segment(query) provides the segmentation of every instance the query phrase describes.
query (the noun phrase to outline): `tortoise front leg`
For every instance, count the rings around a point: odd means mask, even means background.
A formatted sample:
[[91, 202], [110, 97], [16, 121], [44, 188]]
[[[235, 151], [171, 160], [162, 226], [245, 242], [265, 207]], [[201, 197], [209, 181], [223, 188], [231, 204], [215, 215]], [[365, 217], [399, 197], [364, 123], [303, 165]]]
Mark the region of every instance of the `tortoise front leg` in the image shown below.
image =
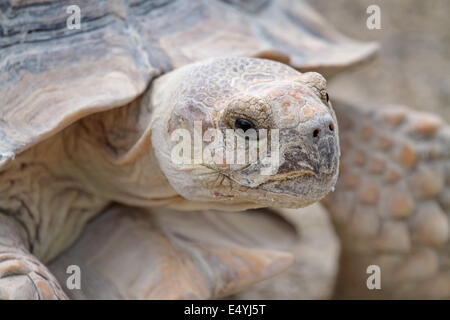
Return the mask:
[[57, 281], [45, 266], [27, 250], [26, 246], [21, 236], [21, 229], [14, 220], [6, 216], [0, 215], [0, 299], [65, 299], [67, 298]]
[[67, 278], [65, 271], [68, 265], [78, 265], [81, 273], [80, 290], [71, 290], [68, 294], [75, 299], [202, 299], [223, 297], [237, 292], [251, 285], [284, 271], [293, 261], [293, 256], [288, 250], [296, 240], [295, 230], [277, 215], [250, 211], [245, 213], [208, 211], [181, 212], [170, 209], [156, 208], [148, 210], [116, 205], [110, 208], [100, 217], [89, 223], [78, 242], [52, 262], [50, 268], [59, 279]]
[[[390, 106], [365, 109], [339, 103], [335, 107], [338, 118], [342, 151], [340, 176], [335, 190], [324, 202], [331, 215], [342, 243], [342, 255], [336, 297], [341, 298], [450, 298], [450, 240], [449, 220], [450, 208], [450, 127], [436, 116], [429, 113], [414, 111], [406, 107]], [[370, 265], [379, 266], [381, 271], [381, 289], [368, 290], [367, 279], [373, 271], [366, 271]]]

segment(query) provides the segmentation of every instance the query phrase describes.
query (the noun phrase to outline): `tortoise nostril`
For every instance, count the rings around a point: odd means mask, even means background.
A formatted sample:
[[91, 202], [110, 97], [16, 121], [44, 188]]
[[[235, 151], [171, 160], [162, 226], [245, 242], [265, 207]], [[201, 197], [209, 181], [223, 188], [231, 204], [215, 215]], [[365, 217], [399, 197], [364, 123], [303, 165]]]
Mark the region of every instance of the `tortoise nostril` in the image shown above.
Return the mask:
[[319, 136], [320, 130], [321, 129], [315, 129], [313, 132], [313, 137], [315, 138]]
[[318, 118], [312, 119], [310, 124], [308, 124], [308, 134], [310, 139], [314, 139], [315, 142], [320, 139], [330, 136], [335, 136], [335, 132], [337, 129], [336, 125], [331, 116], [324, 116], [320, 115]]
[[329, 126], [329, 130], [331, 131], [334, 131], [334, 124], [331, 122], [330, 121], [328, 128]]

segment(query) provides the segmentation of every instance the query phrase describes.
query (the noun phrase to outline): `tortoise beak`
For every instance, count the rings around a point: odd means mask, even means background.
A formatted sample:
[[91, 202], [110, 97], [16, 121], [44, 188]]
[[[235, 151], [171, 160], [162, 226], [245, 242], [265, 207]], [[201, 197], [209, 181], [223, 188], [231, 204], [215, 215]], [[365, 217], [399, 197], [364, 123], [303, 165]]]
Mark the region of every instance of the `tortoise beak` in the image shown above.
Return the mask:
[[291, 142], [283, 149], [282, 154], [283, 161], [278, 170], [277, 174], [284, 175], [295, 174], [299, 172], [308, 173], [315, 175], [319, 175], [324, 174], [329, 175], [336, 172], [339, 158], [339, 147], [336, 126], [332, 117], [327, 115], [318, 117], [309, 123], [303, 125], [296, 133], [298, 138], [296, 142]]
[[338, 161], [337, 139], [332, 136], [328, 136], [320, 139], [318, 143], [318, 152], [319, 156], [318, 163], [316, 167], [316, 173], [331, 174], [336, 170]]

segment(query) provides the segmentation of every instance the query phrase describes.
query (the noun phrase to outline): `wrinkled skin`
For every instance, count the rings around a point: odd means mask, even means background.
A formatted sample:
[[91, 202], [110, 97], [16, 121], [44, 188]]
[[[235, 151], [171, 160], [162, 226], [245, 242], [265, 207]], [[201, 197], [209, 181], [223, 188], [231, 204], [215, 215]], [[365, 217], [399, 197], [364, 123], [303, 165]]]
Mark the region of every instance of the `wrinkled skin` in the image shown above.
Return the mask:
[[[164, 206], [186, 210], [211, 208], [216, 209], [237, 210], [267, 206], [290, 207], [303, 207], [322, 198], [333, 188], [337, 178], [339, 153], [337, 124], [325, 90], [325, 80], [317, 73], [300, 73], [285, 65], [267, 60], [243, 58], [218, 58], [178, 69], [156, 80], [143, 96], [123, 107], [85, 117], [55, 135], [20, 154], [0, 172], [2, 189], [0, 196], [1, 209], [16, 226], [11, 230], [0, 223], [0, 233], [5, 243], [0, 254], [0, 276], [1, 296], [7, 298], [22, 297], [19, 292], [27, 292], [27, 298], [65, 298], [53, 276], [37, 259], [48, 262], [75, 241], [87, 222], [114, 202], [141, 207]], [[245, 124], [250, 122], [258, 134], [263, 128], [270, 132], [279, 129], [279, 162], [271, 168], [273, 174], [261, 175], [261, 171], [266, 164], [258, 159], [235, 165], [230, 163], [214, 164], [197, 163], [181, 166], [172, 161], [171, 154], [176, 143], [170, 135], [177, 129], [186, 129], [194, 136], [195, 121], [202, 121], [201, 132], [213, 127], [222, 130], [233, 129], [238, 119]], [[217, 139], [215, 147], [224, 148], [223, 140]], [[19, 245], [24, 247], [19, 254], [11, 255]], [[11, 265], [14, 275], [26, 277], [9, 278]], [[270, 146], [275, 138], [269, 134]], [[20, 278], [27, 281], [13, 281]]]
[[[244, 58], [216, 58], [179, 69], [156, 80], [153, 86], [151, 102], [155, 109], [152, 130], [156, 155], [164, 173], [176, 191], [188, 200], [224, 203], [242, 208], [272, 206], [299, 208], [318, 201], [332, 189], [337, 179], [339, 153], [337, 125], [334, 113], [329, 102], [324, 77], [312, 72], [302, 74], [287, 66], [268, 60]], [[226, 148], [226, 129], [240, 129], [236, 122], [243, 120], [252, 122], [255, 132], [261, 133], [261, 129], [266, 129], [267, 137], [259, 140], [264, 146], [267, 142], [269, 151], [279, 152], [279, 162], [264, 162], [264, 157], [253, 159], [246, 157], [244, 163], [236, 164], [220, 157]], [[210, 157], [214, 160], [208, 163], [195, 163], [193, 159], [195, 151], [191, 153], [190, 163], [176, 164], [172, 159], [172, 151], [181, 140], [172, 137], [179, 129], [184, 129], [193, 137], [197, 134], [203, 141], [203, 150], [208, 149], [211, 140], [216, 144], [210, 149], [219, 150]], [[211, 129], [218, 129], [224, 137], [210, 137]], [[272, 147], [274, 140], [279, 141], [279, 148]], [[270, 134], [278, 129], [278, 137]], [[201, 121], [201, 126], [195, 126], [195, 121]], [[256, 134], [249, 139], [256, 140]]]

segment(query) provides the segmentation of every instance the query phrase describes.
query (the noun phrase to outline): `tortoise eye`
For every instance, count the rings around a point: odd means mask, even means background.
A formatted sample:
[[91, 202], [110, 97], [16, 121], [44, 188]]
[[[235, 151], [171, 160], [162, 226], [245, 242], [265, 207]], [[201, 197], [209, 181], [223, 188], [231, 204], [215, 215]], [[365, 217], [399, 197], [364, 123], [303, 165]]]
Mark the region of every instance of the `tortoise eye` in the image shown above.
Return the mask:
[[256, 129], [256, 127], [252, 121], [242, 118], [237, 118], [234, 123], [234, 128], [237, 129], [242, 129], [244, 132], [250, 129]]
[[321, 90], [320, 93], [320, 97], [323, 102], [327, 104], [329, 103], [329, 96], [326, 90]]

